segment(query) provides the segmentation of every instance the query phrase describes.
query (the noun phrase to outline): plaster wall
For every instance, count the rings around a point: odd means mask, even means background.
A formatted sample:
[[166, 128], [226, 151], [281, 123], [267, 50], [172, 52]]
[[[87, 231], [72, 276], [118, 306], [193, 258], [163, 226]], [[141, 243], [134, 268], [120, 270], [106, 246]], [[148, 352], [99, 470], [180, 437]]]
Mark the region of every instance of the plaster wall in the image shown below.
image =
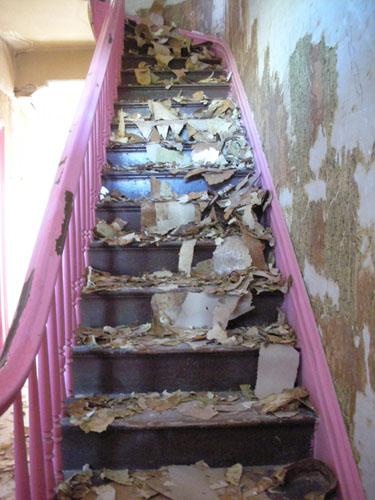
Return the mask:
[[[164, 6], [164, 18], [167, 25], [173, 22], [180, 28], [192, 31], [196, 31], [208, 34], [211, 34], [223, 37], [225, 28], [225, 0], [165, 0]], [[142, 17], [147, 10], [151, 7], [153, 0], [125, 0], [125, 12], [130, 15], [138, 15]]]
[[17, 50], [25, 50], [29, 48], [76, 45], [87, 46], [94, 45], [94, 39], [88, 15], [88, 0], [0, 0], [0, 34]]
[[15, 84], [16, 94], [23, 91], [27, 92], [44, 85], [49, 80], [62, 80], [85, 79], [94, 51], [94, 47], [90, 48], [67, 48], [44, 50], [37, 50], [19, 53], [15, 57]]
[[368, 499], [372, 499], [375, 488], [374, 462], [375, 436], [375, 214], [374, 194], [375, 190], [375, 88], [374, 65], [375, 31], [375, 2], [367, 0], [239, 0], [226, 0], [226, 39], [234, 53], [250, 104], [315, 315], [345, 422]]

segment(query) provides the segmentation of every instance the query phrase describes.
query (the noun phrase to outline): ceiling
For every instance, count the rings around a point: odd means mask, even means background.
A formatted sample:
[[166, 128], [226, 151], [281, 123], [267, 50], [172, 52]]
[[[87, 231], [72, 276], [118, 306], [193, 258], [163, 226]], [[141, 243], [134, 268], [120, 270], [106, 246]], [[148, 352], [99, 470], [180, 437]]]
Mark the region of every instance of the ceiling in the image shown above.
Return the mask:
[[0, 36], [6, 40], [14, 49], [22, 51], [37, 48], [52, 48], [74, 46], [89, 46], [94, 44], [94, 39], [89, 19], [88, 8], [89, 4], [88, 0], [0, 0]]

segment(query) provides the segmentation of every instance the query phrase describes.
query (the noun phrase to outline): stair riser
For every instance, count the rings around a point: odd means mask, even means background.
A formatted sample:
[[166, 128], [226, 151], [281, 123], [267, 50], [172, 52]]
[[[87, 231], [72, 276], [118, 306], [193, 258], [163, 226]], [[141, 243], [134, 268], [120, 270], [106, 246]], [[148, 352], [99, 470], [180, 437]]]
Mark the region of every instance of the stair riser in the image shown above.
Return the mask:
[[[101, 295], [94, 293], [81, 296], [80, 303], [82, 324], [89, 327], [115, 326], [123, 324], [127, 325], [136, 321], [140, 324], [152, 321], [151, 299], [153, 294], [141, 291], [138, 293], [120, 295], [112, 293], [108, 294], [102, 293]], [[253, 302], [255, 309], [237, 319], [230, 322], [228, 326], [253, 325], [258, 325], [271, 323], [277, 320], [277, 308], [281, 306], [283, 297], [282, 293], [264, 293], [260, 295], [254, 295]]]
[[74, 384], [73, 389], [75, 395], [86, 395], [96, 393], [118, 394], [135, 392], [174, 391], [179, 389], [189, 391], [215, 391], [238, 390], [240, 384], [249, 384], [253, 387], [256, 382], [258, 351], [247, 351], [238, 353], [228, 352], [224, 353], [212, 352], [192, 352], [170, 353], [166, 354], [151, 352], [130, 353], [103, 351], [96, 353], [83, 353], [80, 346], [73, 355], [72, 372]]
[[297, 425], [285, 421], [277, 425], [267, 426], [263, 424], [258, 426], [228, 427], [215, 428], [205, 427], [203, 422], [201, 428], [178, 427], [174, 428], [134, 429], [111, 427], [101, 434], [91, 432], [86, 434], [77, 427], [63, 426], [63, 441], [62, 452], [64, 469], [79, 469], [88, 462], [93, 469], [106, 468], [114, 469], [137, 468], [141, 469], [156, 468], [171, 464], [190, 464], [203, 460], [213, 467], [227, 467], [239, 462], [245, 466], [289, 463], [311, 456], [311, 445], [313, 433], [313, 424]]
[[[89, 249], [89, 262], [91, 266], [97, 269], [110, 272], [112, 274], [124, 274], [136, 276], [146, 272], [152, 272], [160, 270], [167, 269], [173, 272], [177, 272], [180, 246], [173, 247], [132, 247], [126, 246], [122, 248], [110, 247], [112, 248], [93, 248]], [[195, 265], [199, 262], [211, 258], [214, 248], [201, 247], [197, 245], [194, 252], [193, 265]]]
[[135, 231], [139, 232], [141, 230], [140, 217], [140, 205], [133, 208], [129, 207], [123, 208], [106, 207], [104, 206], [96, 209], [96, 218], [99, 220], [103, 220], [110, 223], [117, 217], [127, 221], [126, 229], [131, 231]]
[[[134, 50], [139, 54], [143, 55], [147, 55], [147, 54], [149, 47], [153, 47], [151, 43], [145, 43], [142, 47], [138, 47], [136, 40], [133, 38], [126, 38], [124, 41], [124, 49], [126, 53], [130, 48], [130, 50]], [[181, 55], [182, 57], [186, 57], [189, 55], [187, 49], [183, 47], [182, 47], [181, 51]], [[127, 31], [127, 35], [128, 34], [132, 33], [129, 31]], [[135, 54], [131, 54], [132, 56], [137, 55]]]
[[224, 98], [229, 95], [230, 85], [224, 84], [209, 84], [201, 85], [198, 84], [194, 85], [174, 85], [168, 89], [161, 85], [157, 85], [145, 87], [138, 86], [126, 87], [118, 87], [118, 100], [130, 101], [142, 99], [146, 100], [149, 99], [164, 99], [177, 96], [181, 93], [185, 97], [191, 97], [197, 90], [202, 90], [208, 98]]
[[[150, 185], [149, 176], [140, 174], [130, 175], [108, 175], [104, 174], [102, 177], [102, 185], [106, 187], [111, 193], [115, 189], [129, 198], [135, 200], [141, 197], [150, 197]], [[209, 189], [215, 191], [219, 191], [230, 184], [235, 185], [243, 179], [250, 171], [247, 170], [237, 172], [229, 179], [219, 184], [209, 186], [203, 178], [198, 177], [187, 179], [182, 178], [184, 177], [162, 175], [158, 174], [151, 174], [160, 181], [165, 181], [169, 183], [176, 194], [186, 194], [192, 192], [200, 192]], [[124, 153], [112, 151], [106, 155], [114, 165], [123, 166], [125, 161], [137, 161]], [[147, 160], [145, 152], [139, 163], [146, 163]]]
[[[138, 68], [139, 63], [144, 61], [149, 65], [153, 67], [156, 63], [156, 58], [145, 55], [136, 55], [128, 54], [122, 58], [122, 69], [131, 69]], [[176, 69], [185, 68], [186, 58], [178, 58], [176, 57], [169, 62], [168, 67], [172, 69]], [[220, 59], [202, 59], [201, 62], [212, 65], [220, 64]]]

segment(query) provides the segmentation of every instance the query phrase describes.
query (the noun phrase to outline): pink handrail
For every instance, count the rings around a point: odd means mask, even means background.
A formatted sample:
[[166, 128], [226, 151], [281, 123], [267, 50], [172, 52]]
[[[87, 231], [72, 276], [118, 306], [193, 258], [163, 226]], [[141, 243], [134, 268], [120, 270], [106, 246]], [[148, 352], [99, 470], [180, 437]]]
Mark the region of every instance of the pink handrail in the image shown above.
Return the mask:
[[[54, 498], [54, 488], [62, 478], [60, 449], [61, 437], [60, 419], [64, 414], [63, 402], [72, 389], [70, 370], [73, 332], [79, 320], [78, 299], [87, 260], [85, 256], [95, 218], [94, 212], [99, 190], [101, 169], [105, 160], [105, 147], [110, 134], [110, 124], [120, 76], [120, 67], [123, 48], [124, 0], [106, 1], [106, 18], [96, 22], [96, 31], [102, 25], [95, 52], [87, 76], [83, 93], [60, 161], [29, 266], [17, 309], [0, 356], [0, 416], [14, 403], [14, 429], [16, 496], [17, 500], [44, 500]], [[22, 407], [21, 390], [27, 379], [29, 390], [29, 438], [28, 447], [25, 439]]]

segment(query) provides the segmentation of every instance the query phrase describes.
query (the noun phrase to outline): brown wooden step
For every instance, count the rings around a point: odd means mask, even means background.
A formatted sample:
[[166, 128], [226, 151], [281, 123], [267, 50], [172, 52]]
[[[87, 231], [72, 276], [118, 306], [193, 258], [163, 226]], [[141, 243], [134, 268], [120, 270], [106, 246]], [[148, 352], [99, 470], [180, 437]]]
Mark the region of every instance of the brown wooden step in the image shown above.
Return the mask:
[[[195, 82], [199, 85], [200, 80], [206, 79], [212, 75], [214, 78], [218, 78], [221, 76], [225, 77], [227, 73], [223, 70], [219, 70], [215, 69], [211, 70], [209, 69], [207, 70], [196, 70], [188, 71], [184, 74], [188, 81]], [[133, 69], [126, 69], [121, 71], [121, 85], [138, 85], [135, 73]], [[164, 80], [171, 80], [176, 79], [176, 75], [172, 72], [167, 70], [164, 71], [154, 70], [151, 72], [157, 77]], [[162, 88], [166, 84], [161, 84]]]
[[[109, 272], [112, 274], [125, 274], [134, 276], [142, 274], [146, 272], [153, 272], [159, 270], [167, 269], [173, 272], [178, 272], [178, 267], [179, 253], [181, 246], [181, 241], [167, 242], [162, 242], [145, 246], [134, 243], [123, 247], [109, 246], [105, 243], [97, 241], [92, 241], [88, 250], [89, 260], [89, 264], [96, 269]], [[193, 266], [203, 260], [210, 259], [215, 248], [214, 242], [197, 242], [194, 251]]]
[[186, 344], [180, 344], [175, 346], [160, 346], [134, 348], [130, 350], [95, 347], [77, 346], [73, 347], [73, 361], [72, 365], [73, 391], [75, 395], [85, 395], [102, 393], [111, 394], [138, 392], [161, 392], [165, 390], [172, 392], [179, 389], [189, 391], [215, 391], [238, 390], [240, 384], [248, 384], [253, 388], [256, 380], [258, 357], [258, 350], [239, 346], [229, 347], [224, 347], [216, 345], [202, 346], [192, 349]]
[[231, 88], [230, 83], [197, 84], [176, 84], [167, 89], [160, 85], [154, 85], [142, 86], [138, 85], [130, 86], [120, 85], [118, 88], [118, 99], [121, 100], [132, 101], [142, 99], [164, 99], [177, 96], [181, 92], [185, 97], [190, 97], [197, 91], [202, 90], [208, 98], [224, 98], [228, 96]]
[[[225, 489], [216, 489], [214, 498], [218, 498], [234, 500], [239, 500], [252, 497], [245, 496], [256, 484], [255, 491], [260, 484], [271, 485], [267, 490], [269, 496], [264, 493], [258, 495], [254, 494], [254, 499], [260, 498], [267, 499], [271, 498], [279, 500], [298, 500], [312, 498], [318, 494], [330, 500], [338, 500], [339, 496], [336, 490], [336, 481], [332, 472], [318, 460], [308, 458], [300, 461], [285, 465], [286, 474], [284, 484], [276, 486], [273, 478], [280, 477], [280, 466], [269, 465], [263, 466], [244, 467], [239, 486], [228, 485]], [[170, 491], [168, 487], [162, 486], [171, 481], [170, 470], [179, 477], [180, 490], [186, 488], [186, 481], [190, 478], [189, 490], [190, 498], [192, 494], [202, 495], [198, 498], [206, 498], [207, 489], [198, 485], [198, 490], [203, 491], [203, 494], [197, 493], [196, 485], [191, 482], [192, 478], [200, 478], [200, 470], [204, 473], [203, 477], [207, 477], [207, 473], [211, 479], [207, 482], [212, 485], [226, 478], [227, 468], [209, 468], [200, 463], [192, 466], [176, 466], [169, 464], [174, 469], [163, 470], [129, 471], [130, 477], [139, 477], [140, 473], [150, 478], [145, 484], [155, 486], [155, 478], [160, 478], [157, 483], [167, 496], [160, 494], [153, 498], [160, 500], [168, 500]], [[121, 490], [128, 488], [132, 500], [144, 500], [144, 492], [141, 488], [135, 491], [132, 487], [120, 486]], [[100, 477], [100, 471], [94, 471], [90, 486], [106, 484]], [[63, 471], [65, 480], [76, 474], [81, 474], [82, 470], [73, 470], [71, 471]]]
[[[83, 325], [90, 327], [101, 327], [105, 325], [114, 326], [122, 324], [127, 325], [134, 322], [142, 323], [151, 322], [152, 318], [151, 299], [154, 293], [160, 292], [160, 289], [152, 288], [127, 288], [120, 291], [111, 291], [93, 292], [89, 294], [83, 294], [80, 299], [81, 321]], [[280, 292], [265, 292], [258, 295], [254, 294], [253, 301], [255, 309], [230, 322], [228, 327], [268, 324], [276, 321], [278, 313], [277, 309], [281, 306], [283, 299], [283, 294]], [[174, 291], [184, 291], [186, 290], [180, 289]]]
[[[173, 175], [167, 172], [163, 173], [159, 172], [149, 172], [145, 171], [138, 173], [131, 171], [120, 171], [106, 172], [102, 174], [102, 185], [111, 192], [116, 189], [129, 198], [135, 200], [142, 197], [150, 197], [150, 184], [149, 180], [151, 175], [159, 180], [168, 182], [171, 186], [174, 192], [179, 195], [186, 194], [190, 192], [200, 192], [209, 189], [213, 191], [219, 191], [230, 184], [235, 185], [251, 172], [247, 169], [243, 169], [235, 172], [231, 178], [219, 184], [209, 186], [205, 180], [201, 177], [192, 177], [185, 179], [185, 173]], [[123, 150], [113, 150], [107, 152], [107, 157], [111, 160], [114, 165], [122, 165], [122, 162], [129, 161], [129, 158]], [[145, 158], [146, 154], [145, 150], [140, 150], [139, 156]]]
[[220, 414], [210, 420], [205, 421], [181, 415], [177, 410], [168, 410], [160, 412], [145, 411], [128, 419], [115, 421], [102, 433], [90, 432], [86, 434], [78, 427], [72, 426], [66, 418], [62, 422], [62, 453], [64, 469], [77, 469], [87, 462], [95, 469], [106, 467], [115, 469], [156, 468], [172, 463], [176, 465], [194, 463], [202, 459], [212, 467], [225, 467], [237, 463], [250, 466], [252, 465], [283, 464], [312, 456], [312, 440], [316, 417], [311, 411], [303, 409], [299, 414], [289, 418], [281, 418], [270, 414], [262, 415], [257, 409], [253, 408], [235, 415]]
[[[122, 57], [122, 69], [131, 69], [138, 68], [138, 64], [143, 61], [152, 67], [156, 65], [156, 60], [154, 56], [150, 56], [142, 54], [134, 54], [128, 53]], [[176, 69], [185, 68], [185, 64], [188, 59], [187, 57], [175, 57], [169, 62], [168, 67], [172, 69]], [[199, 61], [213, 66], [220, 65], [222, 59], [218, 58], [212, 59], [207, 58], [203, 58]]]
[[[115, 115], [116, 117], [118, 112], [121, 108], [125, 112], [130, 114], [135, 113], [140, 113], [143, 115], [149, 115], [150, 111], [146, 99], [146, 101], [121, 102], [121, 101], [115, 103]], [[189, 115], [193, 114], [196, 111], [200, 111], [209, 106], [200, 102], [195, 103], [191, 102], [184, 104], [179, 104], [172, 100], [172, 108], [177, 109], [179, 113]], [[211, 102], [211, 98], [207, 101]]]
[[[132, 134], [136, 136], [145, 143], [148, 143], [144, 137], [139, 129], [136, 124], [130, 121], [125, 122], [126, 134]], [[190, 140], [187, 133], [186, 127], [180, 132], [179, 136], [182, 141], [188, 141]], [[112, 134], [116, 133], [118, 129], [118, 123], [111, 123], [111, 130]], [[240, 133], [246, 137], [246, 132], [243, 127], [237, 126], [236, 129], [236, 133]], [[168, 136], [168, 140], [175, 141], [175, 139], [170, 130]], [[180, 119], [183, 120], [183, 118]]]

